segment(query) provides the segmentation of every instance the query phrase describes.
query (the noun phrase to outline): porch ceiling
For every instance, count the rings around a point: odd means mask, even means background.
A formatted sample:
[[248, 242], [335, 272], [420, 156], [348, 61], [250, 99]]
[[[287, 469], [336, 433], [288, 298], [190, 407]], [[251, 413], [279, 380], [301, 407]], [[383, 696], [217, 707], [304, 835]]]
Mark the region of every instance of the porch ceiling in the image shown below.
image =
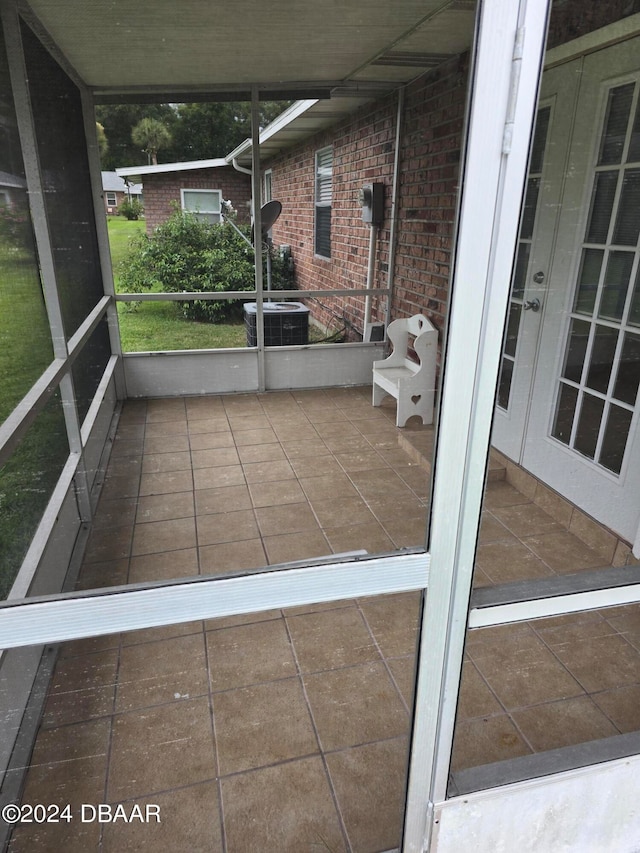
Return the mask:
[[208, 0], [112, 0], [107, 3], [88, 3], [84, 0], [29, 0], [34, 25], [45, 32], [77, 75], [99, 94], [193, 91], [217, 93], [246, 91], [252, 83], [266, 90], [291, 90], [340, 87], [345, 94], [368, 94], [372, 84], [390, 88], [406, 82], [449, 55], [468, 47], [472, 37], [475, 1], [471, 0], [367, 0], [272, 0], [268, 3], [251, 0], [236, 0], [234, 4]]

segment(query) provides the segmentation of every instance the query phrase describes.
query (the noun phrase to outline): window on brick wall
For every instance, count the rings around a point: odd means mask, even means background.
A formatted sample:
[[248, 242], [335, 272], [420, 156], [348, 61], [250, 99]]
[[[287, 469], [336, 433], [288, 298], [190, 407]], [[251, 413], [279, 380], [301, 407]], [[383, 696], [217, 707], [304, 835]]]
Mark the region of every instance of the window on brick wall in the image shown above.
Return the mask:
[[106, 192], [106, 203], [108, 207], [117, 207], [117, 198], [115, 192]]
[[333, 152], [332, 147], [327, 147], [316, 152], [315, 165], [315, 233], [314, 250], [316, 255], [327, 258], [331, 258], [331, 215], [332, 193], [332, 170]]
[[198, 218], [205, 221], [216, 223], [221, 222], [221, 206], [222, 194], [220, 190], [208, 189], [181, 189], [181, 205], [183, 210], [193, 214]]

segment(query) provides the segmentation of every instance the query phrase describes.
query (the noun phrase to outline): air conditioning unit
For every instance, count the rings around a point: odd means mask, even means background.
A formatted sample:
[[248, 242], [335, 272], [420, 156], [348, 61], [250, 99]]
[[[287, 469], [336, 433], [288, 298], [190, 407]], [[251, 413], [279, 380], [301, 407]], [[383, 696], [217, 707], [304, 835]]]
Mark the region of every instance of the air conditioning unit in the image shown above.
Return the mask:
[[[308, 344], [309, 308], [299, 302], [263, 302], [264, 328], [264, 346], [281, 346], [304, 345]], [[245, 326], [247, 335], [247, 346], [252, 347], [257, 346], [257, 303], [247, 303], [244, 307]]]

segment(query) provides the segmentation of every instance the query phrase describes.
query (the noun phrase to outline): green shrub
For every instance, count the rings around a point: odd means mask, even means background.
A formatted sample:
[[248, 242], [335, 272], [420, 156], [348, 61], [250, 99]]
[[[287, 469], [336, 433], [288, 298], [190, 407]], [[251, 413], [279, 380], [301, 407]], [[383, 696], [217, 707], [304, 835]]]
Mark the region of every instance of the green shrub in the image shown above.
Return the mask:
[[137, 221], [144, 212], [143, 206], [139, 200], [134, 198], [135, 199], [125, 199], [119, 206], [118, 211], [120, 215], [124, 216], [128, 221]]
[[[120, 272], [120, 287], [123, 292], [140, 293], [149, 290], [175, 292], [218, 292], [252, 290], [254, 286], [254, 252], [229, 223], [214, 224], [202, 221], [192, 214], [176, 211], [169, 219], [159, 226], [151, 236], [143, 234], [133, 240]], [[242, 306], [239, 300], [225, 301], [196, 300], [178, 303], [185, 317], [199, 322], [216, 322], [240, 317]], [[290, 274], [286, 262], [272, 249], [272, 289], [290, 288]], [[266, 256], [263, 251], [263, 266], [266, 286]], [[239, 226], [241, 231], [249, 235], [248, 226]]]

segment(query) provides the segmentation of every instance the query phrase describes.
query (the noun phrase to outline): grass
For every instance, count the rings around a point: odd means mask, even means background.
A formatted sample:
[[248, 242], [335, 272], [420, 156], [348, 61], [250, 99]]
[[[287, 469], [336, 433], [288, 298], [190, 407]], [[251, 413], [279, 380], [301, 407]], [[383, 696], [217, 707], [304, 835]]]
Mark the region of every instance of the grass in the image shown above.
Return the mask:
[[[198, 323], [183, 317], [177, 304], [172, 302], [140, 302], [131, 307], [131, 303], [119, 303], [118, 310], [122, 347], [124, 352], [133, 352], [202, 349], [233, 348], [246, 346], [246, 334], [243, 322], [222, 324]], [[144, 221], [129, 221], [121, 217], [109, 217], [108, 228], [116, 291], [120, 290], [118, 270], [126, 258], [130, 240], [145, 229]]]
[[[0, 472], [0, 599], [5, 598], [19, 569], [68, 454], [62, 407], [59, 398], [54, 397], [37, 418]], [[4, 421], [53, 359], [53, 352], [36, 260], [34, 246], [2, 238], [0, 242], [0, 422]]]

